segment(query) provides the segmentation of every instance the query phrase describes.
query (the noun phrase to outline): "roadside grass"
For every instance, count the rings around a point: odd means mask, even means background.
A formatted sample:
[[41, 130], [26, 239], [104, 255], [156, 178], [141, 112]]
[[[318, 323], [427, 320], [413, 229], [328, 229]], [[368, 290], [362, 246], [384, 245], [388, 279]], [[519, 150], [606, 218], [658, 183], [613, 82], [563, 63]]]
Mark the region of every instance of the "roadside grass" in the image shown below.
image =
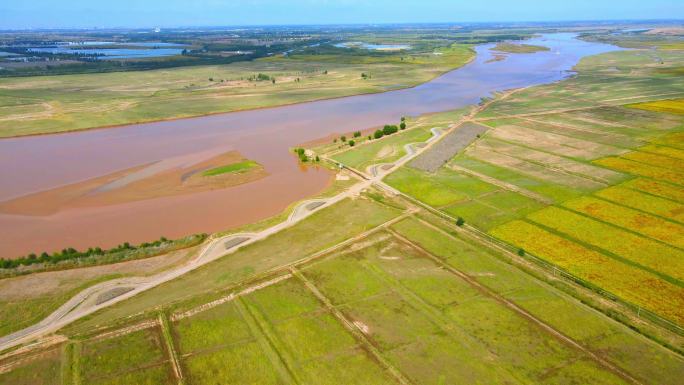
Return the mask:
[[566, 238], [552, 233], [532, 224], [518, 220], [514, 220], [490, 231], [496, 237], [539, 256], [577, 276], [593, 283], [632, 303], [650, 310], [680, 324], [684, 323], [684, 289], [661, 279], [654, 275], [636, 267], [625, 264], [589, 248], [580, 245]]
[[108, 324], [132, 314], [148, 311], [155, 307], [177, 302], [181, 300], [223, 290], [275, 267], [301, 259], [381, 224], [399, 215], [398, 210], [365, 198], [344, 200], [332, 206], [317, 212], [308, 218], [262, 241], [246, 246], [231, 254], [210, 263], [171, 281], [136, 296], [134, 301], [124, 301], [76, 322], [65, 329], [69, 332], [84, 332], [97, 325]]
[[657, 241], [637, 235], [617, 227], [606, 224], [576, 213], [553, 206], [541, 210], [528, 215], [528, 219], [571, 238], [592, 246], [621, 258], [628, 263], [635, 263], [653, 272], [660, 273], [677, 281], [670, 279], [671, 283], [684, 287], [684, 251], [676, 249]]
[[250, 160], [240, 162], [236, 163], [222, 166], [207, 170], [202, 173], [203, 176], [214, 176], [223, 174], [228, 173], [242, 173], [261, 166], [257, 162]]
[[[69, 288], [66, 290], [55, 290], [37, 297], [29, 298], [25, 298], [9, 301], [0, 301], [0, 335], [6, 335], [29, 326], [38, 322], [58, 308], [74, 295], [83, 290], [96, 284], [123, 276], [119, 274], [108, 274], [85, 282], [77, 286]], [[17, 277], [16, 279], [22, 279], [22, 277]]]
[[[392, 226], [394, 230], [457, 269], [524, 309], [549, 325], [595, 352], [600, 351], [603, 356], [622, 369], [643, 380], [666, 384], [676, 384], [681, 373], [681, 358], [621, 324], [614, 321], [586, 306], [575, 299], [546, 284], [506, 262], [506, 258], [459, 235], [453, 234], [449, 236], [423, 224], [415, 219], [406, 219]], [[471, 323], [477, 323], [478, 319], [487, 317], [490, 312], [477, 312], [471, 316]], [[426, 213], [425, 218], [436, 224], [439, 220]], [[437, 293], [442, 293], [444, 284], [439, 284], [433, 289]], [[467, 303], [470, 301], [457, 300], [454, 304]], [[449, 303], [455, 297], [449, 296], [444, 300]], [[527, 346], [527, 342], [522, 342], [520, 346]], [[652, 358], [644, 361], [645, 355]], [[593, 382], [590, 378], [584, 381]]]

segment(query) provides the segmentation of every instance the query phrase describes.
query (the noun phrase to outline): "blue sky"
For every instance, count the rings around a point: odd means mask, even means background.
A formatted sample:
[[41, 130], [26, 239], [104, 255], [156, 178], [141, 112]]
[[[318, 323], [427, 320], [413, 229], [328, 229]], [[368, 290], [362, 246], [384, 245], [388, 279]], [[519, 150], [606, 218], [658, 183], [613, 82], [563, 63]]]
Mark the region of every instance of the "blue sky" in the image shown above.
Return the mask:
[[432, 0], [193, 0], [61, 0], [0, 0], [0, 29], [47, 28], [128, 27], [170, 27], [174, 26], [300, 24], [445, 22], [590, 20], [641, 19], [661, 19], [684, 18], [684, 0]]

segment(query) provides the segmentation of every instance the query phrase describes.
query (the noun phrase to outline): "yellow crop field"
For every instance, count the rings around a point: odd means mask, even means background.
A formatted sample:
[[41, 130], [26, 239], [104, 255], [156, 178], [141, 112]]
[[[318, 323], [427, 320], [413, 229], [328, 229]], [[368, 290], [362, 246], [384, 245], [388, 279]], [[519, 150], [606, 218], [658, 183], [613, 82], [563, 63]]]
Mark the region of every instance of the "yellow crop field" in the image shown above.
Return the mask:
[[639, 148], [640, 151], [648, 152], [667, 156], [679, 159], [684, 160], [684, 150], [666, 146], [663, 146], [651, 144]]
[[672, 133], [667, 135], [655, 138], [650, 140], [650, 142], [678, 148], [680, 149], [684, 149], [684, 132], [678, 132]]
[[659, 167], [647, 165], [637, 162], [622, 158], [614, 157], [608, 157], [600, 159], [594, 161], [596, 164], [621, 171], [637, 175], [644, 176], [669, 182], [681, 185], [684, 185], [684, 173]]
[[541, 257], [573, 274], [617, 295], [623, 299], [648, 309], [680, 324], [684, 324], [684, 288], [675, 285], [661, 279], [656, 276], [641, 269], [625, 264], [526, 222], [515, 220], [494, 229], [491, 233], [495, 236], [505, 241], [522, 248], [535, 255]]
[[529, 215], [528, 219], [575, 239], [623, 258], [660, 273], [679, 280], [684, 280], [684, 252], [648, 238], [642, 237], [621, 229], [560, 208], [551, 206]]
[[680, 159], [675, 158], [663, 155], [649, 153], [647, 152], [635, 151], [623, 155], [620, 157], [627, 159], [651, 165], [665, 168], [669, 168], [680, 171], [684, 171], [684, 161]]
[[684, 204], [679, 203], [671, 200], [657, 197], [619, 186], [614, 186], [599, 191], [594, 194], [599, 197], [630, 207], [669, 219], [684, 223]]
[[564, 206], [571, 209], [585, 214], [597, 219], [614, 224], [620, 227], [626, 228], [644, 235], [684, 249], [684, 226], [629, 208], [592, 197], [582, 197], [563, 203]]
[[622, 184], [622, 186], [641, 191], [654, 195], [679, 202], [684, 202], [684, 188], [667, 183], [643, 178], [639, 178], [628, 181]]
[[678, 99], [661, 100], [650, 102], [633, 104], [628, 106], [628, 107], [651, 111], [662, 112], [676, 114], [684, 114], [684, 98]]

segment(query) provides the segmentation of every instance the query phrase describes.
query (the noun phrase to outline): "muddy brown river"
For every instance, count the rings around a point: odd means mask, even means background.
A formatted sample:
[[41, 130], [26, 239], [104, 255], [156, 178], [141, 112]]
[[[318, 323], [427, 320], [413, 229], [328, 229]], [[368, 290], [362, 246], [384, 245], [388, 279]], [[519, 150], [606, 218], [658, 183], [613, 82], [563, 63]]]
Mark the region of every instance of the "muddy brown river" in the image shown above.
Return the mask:
[[0, 213], [0, 257], [14, 257], [31, 252], [53, 251], [67, 247], [86, 248], [92, 246], [110, 247], [123, 242], [139, 243], [164, 236], [174, 238], [193, 233], [219, 231], [249, 223], [277, 214], [292, 203], [322, 191], [331, 180], [331, 175], [327, 170], [312, 168], [302, 169], [288, 149], [299, 144], [337, 133], [349, 132], [398, 121], [399, 117], [453, 109], [476, 103], [483, 97], [497, 91], [557, 81], [569, 75], [572, 68], [582, 57], [614, 50], [614, 46], [576, 40], [573, 34], [549, 34], [525, 42], [550, 47], [550, 51], [527, 54], [510, 54], [504, 61], [492, 61], [491, 45], [476, 46], [477, 57], [469, 64], [417, 87], [377, 94], [356, 96], [264, 109], [71, 133], [0, 140], [0, 202], [113, 173], [121, 170], [162, 161], [172, 165], [195, 161], [223, 152], [234, 150], [262, 164], [270, 176], [253, 182], [225, 189], [97, 207], [73, 208], [42, 216]]

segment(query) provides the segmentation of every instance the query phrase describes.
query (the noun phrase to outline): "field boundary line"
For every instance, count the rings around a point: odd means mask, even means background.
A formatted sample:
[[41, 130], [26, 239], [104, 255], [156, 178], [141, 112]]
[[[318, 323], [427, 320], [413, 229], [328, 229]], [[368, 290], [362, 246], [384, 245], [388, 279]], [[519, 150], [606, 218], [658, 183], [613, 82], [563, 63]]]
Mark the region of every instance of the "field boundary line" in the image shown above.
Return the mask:
[[247, 325], [251, 333], [261, 348], [263, 352], [279, 374], [280, 378], [289, 383], [300, 384], [291, 368], [276, 347], [269, 332], [265, 331], [259, 321], [241, 297], [237, 297], [235, 302], [236, 306], [244, 321]]
[[184, 385], [185, 383], [183, 373], [181, 366], [179, 357], [175, 347], [167, 316], [164, 312], [160, 312], [158, 317], [158, 321], [161, 328], [162, 334], [162, 338], [164, 339], [167, 350], [172, 368], [177, 379], [179, 385]]
[[403, 236], [391, 229], [389, 229], [398, 239], [425, 255], [441, 266], [446, 270], [459, 277], [486, 295], [507, 307], [538, 326], [551, 335], [591, 357], [595, 362], [612, 372], [634, 384], [643, 384], [640, 381], [595, 353], [533, 315], [509, 300], [479, 282], [465, 273], [462, 272]]
[[[526, 251], [523, 257], [537, 266], [545, 270], [577, 284], [596, 293], [600, 296], [613, 302], [621, 305], [632, 311], [637, 317], [641, 319], [645, 318], [656, 325], [680, 336], [684, 336], [684, 328], [673, 322], [651, 311], [640, 306], [627, 301], [616, 295], [606, 290], [599, 287], [594, 284], [574, 275], [563, 268], [527, 252]], [[512, 245], [499, 240], [484, 232], [468, 224], [464, 224], [460, 229], [465, 234], [471, 238], [488, 246], [513, 256], [518, 256], [514, 253], [519, 250]], [[401, 196], [425, 209], [429, 212], [450, 222], [455, 223], [457, 219], [450, 215], [432, 207], [402, 192], [396, 190]], [[629, 327], [629, 325], [619, 321], [621, 323]], [[656, 341], [661, 345], [661, 342]]]
[[382, 356], [381, 352], [370, 342], [363, 332], [360, 331], [340, 310], [336, 308], [326, 296], [319, 291], [317, 287], [300, 272], [296, 267], [292, 266], [290, 270], [293, 276], [297, 277], [306, 287], [338, 320], [352, 335], [364, 345], [368, 351], [384, 368], [391, 375], [401, 384], [407, 385], [413, 383], [404, 375], [386, 359]]
[[542, 203], [551, 205], [556, 202], [541, 195], [528, 190], [500, 180], [460, 166], [449, 163], [448, 167], [455, 171], [467, 174], [483, 181], [499, 187], [522, 195]]

